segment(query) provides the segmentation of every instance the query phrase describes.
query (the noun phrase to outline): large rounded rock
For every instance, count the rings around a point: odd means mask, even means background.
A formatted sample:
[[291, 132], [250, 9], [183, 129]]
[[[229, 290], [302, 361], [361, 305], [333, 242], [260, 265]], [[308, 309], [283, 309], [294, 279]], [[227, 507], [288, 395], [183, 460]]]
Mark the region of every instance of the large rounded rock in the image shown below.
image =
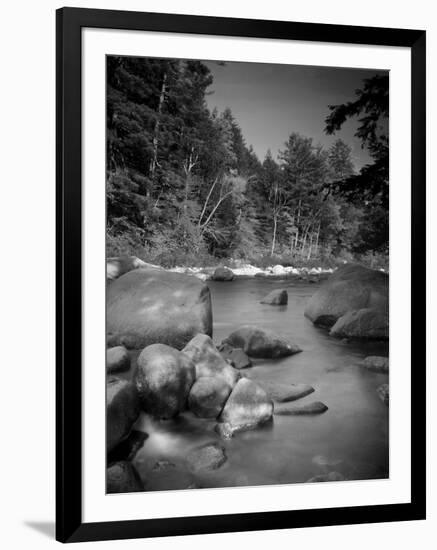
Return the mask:
[[107, 451], [109, 452], [118, 444], [128, 436], [133, 425], [139, 416], [140, 410], [138, 396], [135, 386], [130, 382], [113, 377], [107, 379], [106, 395], [107, 437]]
[[117, 346], [112, 348], [107, 349], [106, 354], [106, 367], [107, 373], [119, 372], [126, 371], [130, 369], [130, 357], [128, 352], [124, 346]]
[[283, 289], [277, 289], [272, 291], [266, 296], [262, 299], [260, 303], [264, 304], [273, 305], [286, 305], [288, 302], [288, 295], [287, 290]]
[[192, 387], [188, 399], [188, 407], [196, 416], [204, 418], [216, 418], [221, 412], [232, 388], [228, 383], [221, 378], [207, 377], [199, 377]]
[[236, 348], [242, 348], [247, 355], [257, 358], [278, 358], [288, 356], [302, 351], [297, 345], [290, 343], [268, 331], [263, 330], [250, 325], [241, 327], [229, 335], [222, 343], [222, 345], [228, 344]]
[[111, 281], [130, 271], [151, 265], [134, 256], [122, 256], [118, 257], [107, 258], [106, 262], [107, 272], [107, 281]]
[[138, 473], [132, 464], [127, 461], [119, 461], [108, 467], [106, 480], [108, 493], [125, 493], [143, 491], [144, 488]]
[[155, 343], [166, 344], [180, 350], [197, 332], [212, 335], [212, 314], [209, 288], [202, 282], [194, 277], [152, 268], [132, 270], [116, 280], [107, 289], [107, 336], [108, 346], [124, 345], [128, 348], [140, 349]]
[[234, 278], [234, 273], [229, 269], [225, 267], [217, 267], [214, 272], [212, 278], [215, 281], [221, 281], [225, 282], [232, 281]]
[[196, 374], [196, 378], [205, 377], [209, 377], [220, 378], [232, 388], [240, 377], [239, 373], [225, 361], [215, 346], [211, 338], [204, 334], [197, 334], [185, 347], [182, 351], [191, 359], [195, 366]]
[[147, 347], [142, 351], [137, 360], [137, 370], [135, 374], [135, 382], [142, 409], [158, 418], [172, 418], [185, 409], [188, 395], [195, 378], [194, 366], [187, 356], [175, 349], [163, 344], [154, 344]]
[[350, 311], [338, 319], [331, 329], [330, 334], [337, 337], [344, 338], [377, 339], [389, 339], [389, 322], [388, 313], [375, 309], [365, 308], [357, 310]]
[[311, 298], [305, 310], [305, 315], [314, 323], [321, 326], [332, 327], [338, 319], [350, 311], [364, 309], [371, 309], [379, 312], [384, 315], [388, 316], [388, 302], [389, 278], [386, 273], [370, 269], [354, 264], [346, 264], [336, 270]]
[[221, 422], [228, 423], [232, 426], [241, 427], [252, 427], [263, 423], [271, 419], [273, 412], [273, 404], [264, 390], [252, 381], [246, 378], [243, 378], [238, 381], [226, 403], [220, 417]]

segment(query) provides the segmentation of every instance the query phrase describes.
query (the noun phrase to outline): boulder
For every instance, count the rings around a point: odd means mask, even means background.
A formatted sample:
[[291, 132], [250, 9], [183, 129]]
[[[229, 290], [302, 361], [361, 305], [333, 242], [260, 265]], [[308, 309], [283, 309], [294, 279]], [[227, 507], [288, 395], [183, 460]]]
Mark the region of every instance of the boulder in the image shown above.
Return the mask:
[[221, 344], [228, 344], [236, 348], [242, 348], [247, 355], [257, 358], [278, 358], [288, 356], [302, 351], [297, 345], [290, 343], [268, 331], [263, 330], [256, 327], [247, 325], [241, 327], [229, 335]]
[[134, 379], [141, 405], [144, 411], [158, 418], [172, 418], [185, 409], [188, 395], [195, 378], [195, 371], [194, 366], [188, 357], [181, 352], [164, 344], [154, 344], [145, 348], [137, 358], [137, 368]]
[[337, 320], [330, 330], [330, 335], [341, 338], [379, 339], [389, 339], [389, 321], [388, 314], [380, 310], [368, 308], [363, 309], [349, 311]]
[[277, 415], [289, 416], [294, 415], [314, 415], [321, 414], [327, 411], [328, 407], [324, 403], [316, 401], [304, 405], [298, 406], [291, 406], [285, 405], [277, 407], [275, 405], [274, 414]]
[[123, 345], [130, 349], [141, 349], [153, 343], [166, 344], [181, 350], [197, 332], [212, 335], [212, 315], [210, 294], [207, 286], [197, 278], [187, 275], [149, 268], [135, 270], [123, 275], [112, 283], [107, 289], [107, 336], [108, 346]]
[[112, 348], [107, 349], [106, 354], [106, 369], [107, 373], [127, 371], [130, 369], [130, 358], [129, 354], [127, 350], [124, 346], [117, 346]]
[[215, 281], [219, 281], [228, 282], [233, 280], [234, 279], [234, 275], [233, 271], [225, 267], [217, 267], [214, 272], [212, 278]]
[[389, 385], [387, 384], [383, 384], [377, 388], [377, 392], [380, 398], [383, 402], [385, 404], [388, 406], [389, 402]]
[[279, 265], [275, 265], [272, 269], [272, 274], [276, 276], [283, 276], [287, 274], [287, 271], [282, 265], [278, 264]]
[[197, 334], [185, 347], [182, 351], [195, 364], [196, 378], [205, 377], [217, 377], [223, 379], [232, 389], [241, 375], [234, 368], [225, 361], [215, 346], [211, 338], [204, 334]]
[[387, 318], [388, 314], [388, 302], [389, 280], [388, 274], [380, 271], [374, 270], [355, 264], [346, 264], [338, 269], [325, 281], [311, 298], [306, 306], [305, 314], [314, 324], [329, 327], [333, 326], [340, 317], [353, 310], [370, 309], [377, 311]]
[[235, 368], [239, 370], [241, 369], [248, 368], [252, 366], [252, 362], [248, 356], [243, 349], [239, 348], [235, 348], [227, 344], [223, 344], [218, 348], [221, 356]]
[[381, 356], [368, 356], [363, 360], [362, 365], [366, 368], [372, 371], [383, 373], [388, 373], [389, 369], [389, 358]]
[[344, 481], [348, 478], [345, 478], [342, 474], [338, 472], [333, 471], [326, 474], [323, 474], [317, 475], [307, 480], [307, 483], [320, 482], [340, 481]]
[[144, 267], [151, 266], [145, 262], [138, 258], [134, 256], [121, 256], [117, 257], [107, 258], [106, 263], [107, 273], [106, 277], [107, 281], [111, 281], [132, 270]]
[[215, 377], [201, 377], [196, 380], [191, 389], [188, 398], [188, 408], [197, 416], [203, 418], [216, 418], [221, 412], [232, 388], [223, 378]]
[[252, 381], [246, 378], [241, 378], [237, 383], [229, 397], [225, 405], [220, 417], [221, 422], [229, 423], [234, 427], [252, 427], [266, 422], [271, 419], [273, 412], [273, 404], [264, 390]]
[[264, 304], [273, 305], [286, 305], [288, 302], [288, 295], [287, 290], [283, 289], [277, 289], [272, 291], [266, 296], [262, 299], [260, 303]]
[[190, 469], [195, 471], [204, 470], [214, 470], [219, 468], [227, 459], [224, 448], [216, 442], [203, 445], [192, 450], [188, 453], [187, 459]]
[[106, 391], [106, 408], [107, 430], [107, 451], [110, 452], [118, 444], [128, 436], [133, 425], [139, 416], [140, 410], [138, 395], [135, 386], [130, 382], [113, 377], [111, 377], [107, 380]]
[[107, 493], [125, 493], [143, 491], [144, 487], [139, 475], [133, 465], [127, 461], [120, 461], [113, 464], [107, 468], [107, 475], [106, 479], [107, 489]]
[[277, 402], [289, 402], [297, 400], [306, 396], [314, 392], [314, 388], [307, 384], [281, 384], [273, 382], [256, 379], [255, 382], [265, 390], [270, 399]]

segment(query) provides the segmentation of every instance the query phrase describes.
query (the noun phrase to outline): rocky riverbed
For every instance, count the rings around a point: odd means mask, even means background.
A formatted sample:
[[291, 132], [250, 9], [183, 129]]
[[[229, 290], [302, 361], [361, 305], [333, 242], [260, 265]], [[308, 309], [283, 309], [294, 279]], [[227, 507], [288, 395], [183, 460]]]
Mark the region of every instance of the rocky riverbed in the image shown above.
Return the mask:
[[322, 315], [324, 327], [315, 326], [303, 313], [314, 300], [325, 308], [334, 292], [320, 283], [329, 273], [280, 273], [258, 276], [219, 273], [218, 278], [211, 272], [206, 283], [191, 274], [171, 273], [137, 263], [133, 271], [127, 270], [110, 281], [108, 289], [108, 360], [108, 491], [162, 490], [374, 478], [388, 477], [388, 344], [384, 337], [338, 339], [328, 334], [326, 322], [332, 327], [342, 316], [358, 309], [384, 308], [384, 288], [373, 282], [378, 272], [353, 273], [362, 298], [349, 299], [352, 308]]

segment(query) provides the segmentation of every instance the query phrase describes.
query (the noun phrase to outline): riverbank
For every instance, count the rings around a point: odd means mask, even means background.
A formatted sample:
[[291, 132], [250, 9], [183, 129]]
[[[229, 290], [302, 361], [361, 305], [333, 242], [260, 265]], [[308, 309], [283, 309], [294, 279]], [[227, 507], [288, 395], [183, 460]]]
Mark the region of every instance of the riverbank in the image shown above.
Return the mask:
[[[279, 264], [262, 268], [249, 264], [242, 264], [237, 267], [230, 267], [225, 265], [226, 269], [232, 272], [233, 276], [237, 278], [268, 277], [277, 277], [281, 278], [294, 277], [300, 277], [306, 279], [313, 277], [318, 279], [324, 276], [329, 276], [334, 270], [333, 268], [311, 267], [295, 267], [289, 266], [285, 267]], [[185, 267], [180, 266], [168, 269], [168, 271], [196, 276], [198, 278], [205, 281], [213, 278], [214, 273], [217, 268], [216, 266], [204, 267]]]

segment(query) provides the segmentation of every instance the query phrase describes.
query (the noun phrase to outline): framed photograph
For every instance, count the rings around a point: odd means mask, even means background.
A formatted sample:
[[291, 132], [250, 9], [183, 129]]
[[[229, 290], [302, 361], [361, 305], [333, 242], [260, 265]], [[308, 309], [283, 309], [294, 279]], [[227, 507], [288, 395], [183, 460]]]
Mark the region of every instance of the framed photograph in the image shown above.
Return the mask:
[[57, 540], [68, 542], [425, 519], [425, 31], [66, 8], [57, 11]]

